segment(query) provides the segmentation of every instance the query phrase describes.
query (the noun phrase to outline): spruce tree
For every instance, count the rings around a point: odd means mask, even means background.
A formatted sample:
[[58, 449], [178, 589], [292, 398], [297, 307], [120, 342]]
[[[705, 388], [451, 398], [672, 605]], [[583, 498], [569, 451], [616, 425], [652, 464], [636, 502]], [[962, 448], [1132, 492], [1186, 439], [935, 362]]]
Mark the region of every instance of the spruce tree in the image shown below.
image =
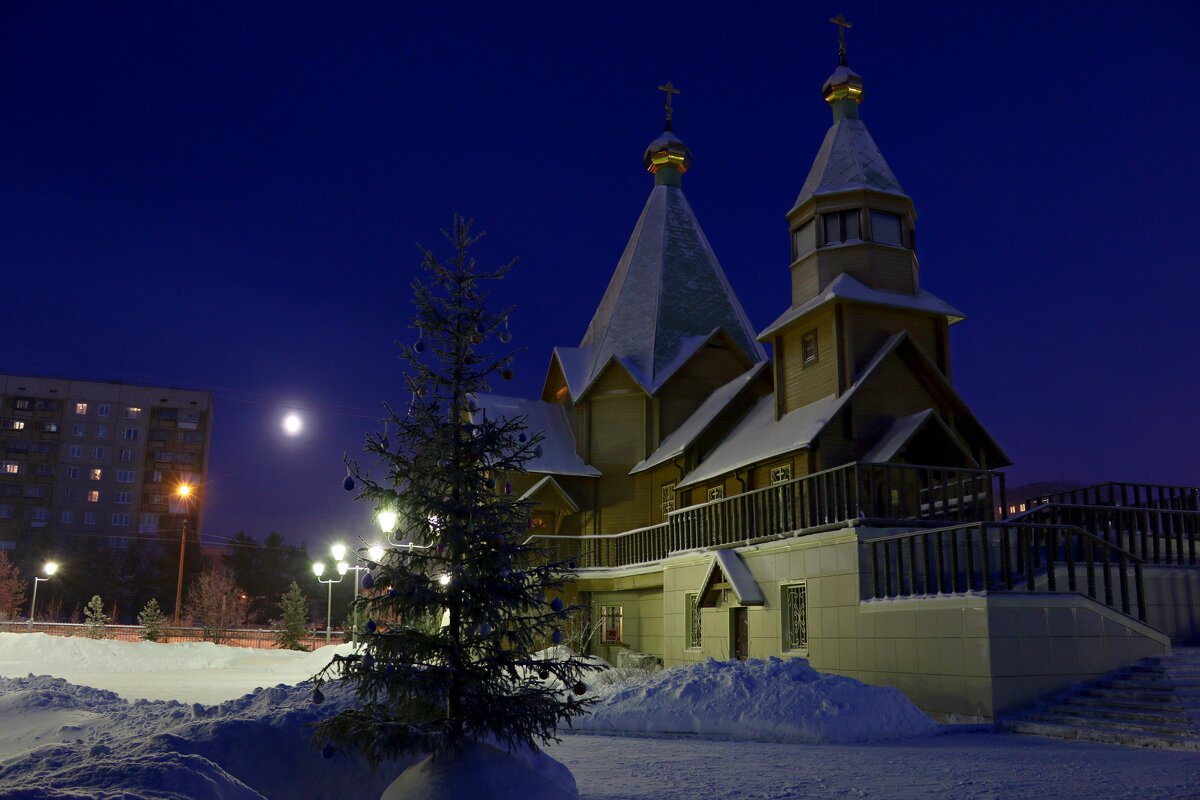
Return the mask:
[[85, 608], [85, 618], [83, 635], [92, 639], [101, 639], [105, 638], [106, 617], [102, 600], [99, 595], [94, 595]]
[[303, 641], [309, 637], [306, 628], [309, 617], [309, 609], [307, 599], [296, 582], [293, 580], [288, 590], [281, 596], [279, 608], [283, 618], [283, 626], [276, 637], [276, 646], [282, 649], [305, 651], [310, 649]]
[[151, 598], [143, 609], [138, 615], [138, 621], [142, 628], [140, 638], [147, 641], [158, 642], [162, 637], [163, 633], [162, 629], [165, 621], [165, 615], [161, 610], [156, 598]]
[[[503, 277], [512, 264], [484, 273], [469, 253], [479, 236], [471, 234], [471, 223], [456, 215], [447, 237], [451, 250], [445, 262], [422, 247], [424, 280], [414, 280], [416, 341], [398, 343], [410, 400], [402, 411], [386, 404], [383, 432], [369, 436], [365, 449], [380, 465], [376, 472], [349, 460], [346, 489], [361, 484], [357, 499], [400, 514], [400, 524], [387, 551], [362, 581], [367, 592], [359, 601], [359, 618], [365, 621], [362, 648], [349, 656], [338, 656], [319, 676], [313, 700], [322, 701], [321, 681], [339, 676], [353, 682], [359, 705], [326, 720], [318, 728], [317, 741], [354, 747], [373, 764], [418, 750], [436, 754], [492, 738], [504, 746], [538, 746], [555, 739], [557, 725], [585, 712], [583, 675], [591, 665], [561, 648], [537, 653], [545, 644], [562, 642], [561, 627], [573, 610], [558, 595], [570, 570], [527, 541], [531, 506], [514, 498], [505, 478], [541, 452], [541, 433], [525, 431], [524, 420], [489, 415], [475, 399], [497, 377], [511, 379], [512, 353], [492, 354], [492, 342], [509, 343], [508, 310], [495, 314], [485, 307], [485, 285]], [[445, 626], [425, 623], [445, 618]]]

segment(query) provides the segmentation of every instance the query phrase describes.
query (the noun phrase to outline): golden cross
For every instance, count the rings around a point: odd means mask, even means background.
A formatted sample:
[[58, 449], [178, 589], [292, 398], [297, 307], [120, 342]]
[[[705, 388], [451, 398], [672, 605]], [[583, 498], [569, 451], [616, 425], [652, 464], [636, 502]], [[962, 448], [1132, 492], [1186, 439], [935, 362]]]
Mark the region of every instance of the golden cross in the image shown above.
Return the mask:
[[672, 82], [668, 81], [665, 85], [661, 85], [657, 88], [666, 93], [666, 129], [671, 130], [672, 112], [672, 95], [677, 95], [681, 92], [673, 86]]
[[841, 65], [846, 66], [846, 50], [844, 34], [846, 29], [852, 27], [852, 23], [848, 22], [843, 15], [839, 13], [836, 17], [830, 19], [829, 21], [839, 27], [839, 60]]

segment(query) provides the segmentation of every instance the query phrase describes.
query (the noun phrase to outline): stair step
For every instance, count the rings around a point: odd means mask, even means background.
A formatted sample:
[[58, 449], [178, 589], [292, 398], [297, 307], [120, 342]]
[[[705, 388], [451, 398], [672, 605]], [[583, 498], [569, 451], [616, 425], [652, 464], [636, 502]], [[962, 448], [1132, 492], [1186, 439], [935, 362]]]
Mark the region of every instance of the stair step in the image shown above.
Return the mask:
[[1052, 714], [1092, 719], [1115, 720], [1161, 725], [1191, 727], [1191, 720], [1183, 710], [1173, 713], [1164, 708], [1160, 710], [1153, 707], [1137, 710], [1096, 705], [1068, 703], [1050, 706], [1046, 712]]
[[1087, 726], [1038, 722], [1026, 720], [1012, 720], [1004, 722], [1004, 727], [1011, 731], [1018, 733], [1137, 746], [1187, 750], [1200, 752], [1200, 740], [1194, 737], [1170, 735], [1148, 735], [1141, 731], [1126, 729], [1116, 729], [1098, 730]]
[[1080, 725], [1101, 730], [1132, 731], [1144, 734], [1163, 735], [1197, 738], [1192, 726], [1166, 723], [1144, 723], [1124, 719], [1120, 720], [1086, 717], [1073, 717], [1065, 718], [1045, 712], [1032, 712], [1023, 718], [1029, 721], [1050, 724], [1059, 724]]
[[1158, 712], [1172, 714], [1187, 714], [1189, 710], [1200, 710], [1200, 706], [1192, 704], [1154, 700], [1147, 701], [1127, 698], [1124, 694], [1115, 694], [1107, 696], [1095, 696], [1091, 694], [1072, 695], [1066, 700], [1067, 704], [1118, 710], [1128, 710], [1134, 712]]

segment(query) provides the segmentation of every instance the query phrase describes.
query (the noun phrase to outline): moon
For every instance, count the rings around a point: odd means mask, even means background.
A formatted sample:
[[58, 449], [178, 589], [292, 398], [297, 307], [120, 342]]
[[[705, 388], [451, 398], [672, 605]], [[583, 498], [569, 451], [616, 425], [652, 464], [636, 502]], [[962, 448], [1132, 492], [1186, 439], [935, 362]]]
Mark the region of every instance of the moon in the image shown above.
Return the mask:
[[300, 416], [294, 412], [288, 414], [283, 418], [282, 427], [285, 433], [290, 436], [297, 436], [302, 430], [303, 426], [303, 422]]

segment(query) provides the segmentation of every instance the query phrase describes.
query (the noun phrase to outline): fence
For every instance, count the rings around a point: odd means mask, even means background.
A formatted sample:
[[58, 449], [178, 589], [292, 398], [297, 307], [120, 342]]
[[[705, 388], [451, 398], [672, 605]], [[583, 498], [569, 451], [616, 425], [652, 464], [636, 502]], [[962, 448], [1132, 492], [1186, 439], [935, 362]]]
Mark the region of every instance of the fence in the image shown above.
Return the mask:
[[[221, 644], [258, 649], [277, 649], [276, 641], [279, 631], [267, 629], [235, 629], [226, 632]], [[41, 622], [32, 624], [32, 631], [65, 637], [82, 636], [86, 626], [82, 624]], [[159, 641], [166, 643], [206, 641], [201, 628], [164, 627]], [[141, 641], [142, 626], [129, 625], [105, 625], [104, 639], [124, 641]], [[18, 621], [0, 622], [0, 632], [25, 633], [31, 631], [28, 622]], [[302, 642], [312, 649], [325, 645], [324, 631], [310, 633]], [[339, 644], [345, 639], [341, 631], [333, 631], [331, 643]]]

